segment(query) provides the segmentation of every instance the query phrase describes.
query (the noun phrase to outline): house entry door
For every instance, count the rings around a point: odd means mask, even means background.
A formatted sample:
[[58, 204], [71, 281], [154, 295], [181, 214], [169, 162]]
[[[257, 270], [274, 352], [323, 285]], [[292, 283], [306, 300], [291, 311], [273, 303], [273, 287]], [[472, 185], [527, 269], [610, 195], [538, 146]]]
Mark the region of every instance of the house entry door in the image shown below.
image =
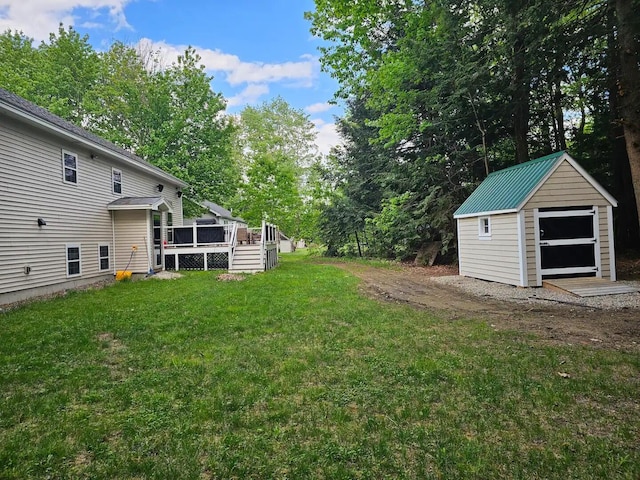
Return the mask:
[[153, 269], [157, 270], [161, 269], [163, 264], [162, 259], [163, 255], [162, 232], [162, 216], [161, 212], [157, 211], [151, 211], [152, 218], [153, 238]]
[[601, 276], [600, 267], [599, 220], [597, 207], [586, 207], [581, 209], [560, 210], [552, 209], [538, 211], [536, 221], [537, 226], [536, 235], [537, 252], [542, 277], [573, 275], [588, 275]]

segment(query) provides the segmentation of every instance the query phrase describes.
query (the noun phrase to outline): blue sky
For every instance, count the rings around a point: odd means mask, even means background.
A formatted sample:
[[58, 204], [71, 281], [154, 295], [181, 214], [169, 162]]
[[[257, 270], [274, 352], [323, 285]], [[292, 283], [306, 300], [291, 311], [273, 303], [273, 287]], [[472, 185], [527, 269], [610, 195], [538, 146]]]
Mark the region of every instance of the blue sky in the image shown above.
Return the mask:
[[279, 95], [295, 108], [305, 111], [317, 127], [319, 149], [326, 154], [330, 146], [338, 142], [333, 117], [342, 113], [340, 108], [329, 104], [338, 85], [329, 75], [320, 71], [318, 46], [322, 43], [310, 34], [309, 24], [303, 17], [304, 12], [315, 8], [311, 0], [0, 0], [0, 30], [20, 30], [37, 41], [46, 40], [50, 32], [56, 31], [60, 22], [88, 35], [95, 48], [103, 51], [115, 40], [161, 51], [164, 61], [169, 64], [190, 45], [196, 48], [209, 74], [215, 76], [211, 87], [228, 98], [228, 112], [237, 114], [245, 105], [257, 105]]

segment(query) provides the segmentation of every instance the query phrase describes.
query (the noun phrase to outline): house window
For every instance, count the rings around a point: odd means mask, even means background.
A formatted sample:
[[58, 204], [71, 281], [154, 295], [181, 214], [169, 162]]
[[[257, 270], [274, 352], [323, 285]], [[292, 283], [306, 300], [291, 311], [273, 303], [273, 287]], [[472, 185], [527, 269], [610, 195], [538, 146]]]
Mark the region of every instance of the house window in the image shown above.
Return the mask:
[[479, 231], [479, 239], [491, 239], [491, 226], [490, 217], [479, 217], [479, 223], [478, 227]]
[[121, 194], [122, 192], [122, 171], [117, 169], [112, 169], [112, 190], [114, 194]]
[[63, 179], [65, 183], [77, 184], [78, 159], [77, 154], [62, 150], [63, 175]]
[[110, 264], [109, 245], [105, 244], [98, 246], [99, 270], [102, 271], [108, 271], [110, 268]]
[[68, 244], [66, 247], [66, 255], [67, 273], [67, 277], [72, 277], [81, 275], [81, 250], [80, 245], [76, 245]]

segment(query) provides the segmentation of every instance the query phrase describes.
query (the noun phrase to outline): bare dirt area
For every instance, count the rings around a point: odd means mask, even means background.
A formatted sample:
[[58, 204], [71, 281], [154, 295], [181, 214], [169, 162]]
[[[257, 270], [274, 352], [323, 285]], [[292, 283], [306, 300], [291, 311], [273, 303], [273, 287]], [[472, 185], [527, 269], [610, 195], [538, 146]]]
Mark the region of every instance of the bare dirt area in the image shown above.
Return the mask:
[[[485, 321], [494, 328], [502, 330], [514, 330], [535, 334], [544, 343], [589, 345], [598, 348], [612, 348], [640, 352], [640, 309], [634, 307], [615, 310], [598, 309], [573, 303], [557, 303], [540, 301], [532, 304], [522, 304], [483, 296], [473, 295], [459, 288], [436, 281], [433, 277], [457, 275], [457, 269], [450, 267], [413, 267], [403, 266], [399, 269], [378, 268], [354, 263], [345, 263], [336, 265], [357, 276], [363, 281], [362, 288], [367, 295], [385, 301], [406, 303], [417, 308], [432, 310], [441, 317], [449, 320], [464, 319], [477, 319]], [[490, 289], [492, 283], [486, 282]]]

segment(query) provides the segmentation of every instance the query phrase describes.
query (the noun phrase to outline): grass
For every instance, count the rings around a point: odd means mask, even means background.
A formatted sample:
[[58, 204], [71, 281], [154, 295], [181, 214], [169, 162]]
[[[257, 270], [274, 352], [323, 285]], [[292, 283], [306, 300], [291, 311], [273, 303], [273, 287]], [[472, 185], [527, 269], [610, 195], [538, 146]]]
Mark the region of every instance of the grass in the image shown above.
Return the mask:
[[212, 272], [195, 272], [179, 280], [132, 282], [31, 304], [0, 315], [0, 479], [61, 478], [213, 479], [218, 478], [416, 478], [637, 479], [640, 475], [640, 359], [637, 354], [576, 346], [548, 347], [518, 333], [498, 332], [477, 320], [447, 322], [408, 307], [380, 304], [358, 295], [358, 280], [332, 265], [318, 265], [297, 254], [288, 255], [278, 269], [237, 282], [218, 282]]

